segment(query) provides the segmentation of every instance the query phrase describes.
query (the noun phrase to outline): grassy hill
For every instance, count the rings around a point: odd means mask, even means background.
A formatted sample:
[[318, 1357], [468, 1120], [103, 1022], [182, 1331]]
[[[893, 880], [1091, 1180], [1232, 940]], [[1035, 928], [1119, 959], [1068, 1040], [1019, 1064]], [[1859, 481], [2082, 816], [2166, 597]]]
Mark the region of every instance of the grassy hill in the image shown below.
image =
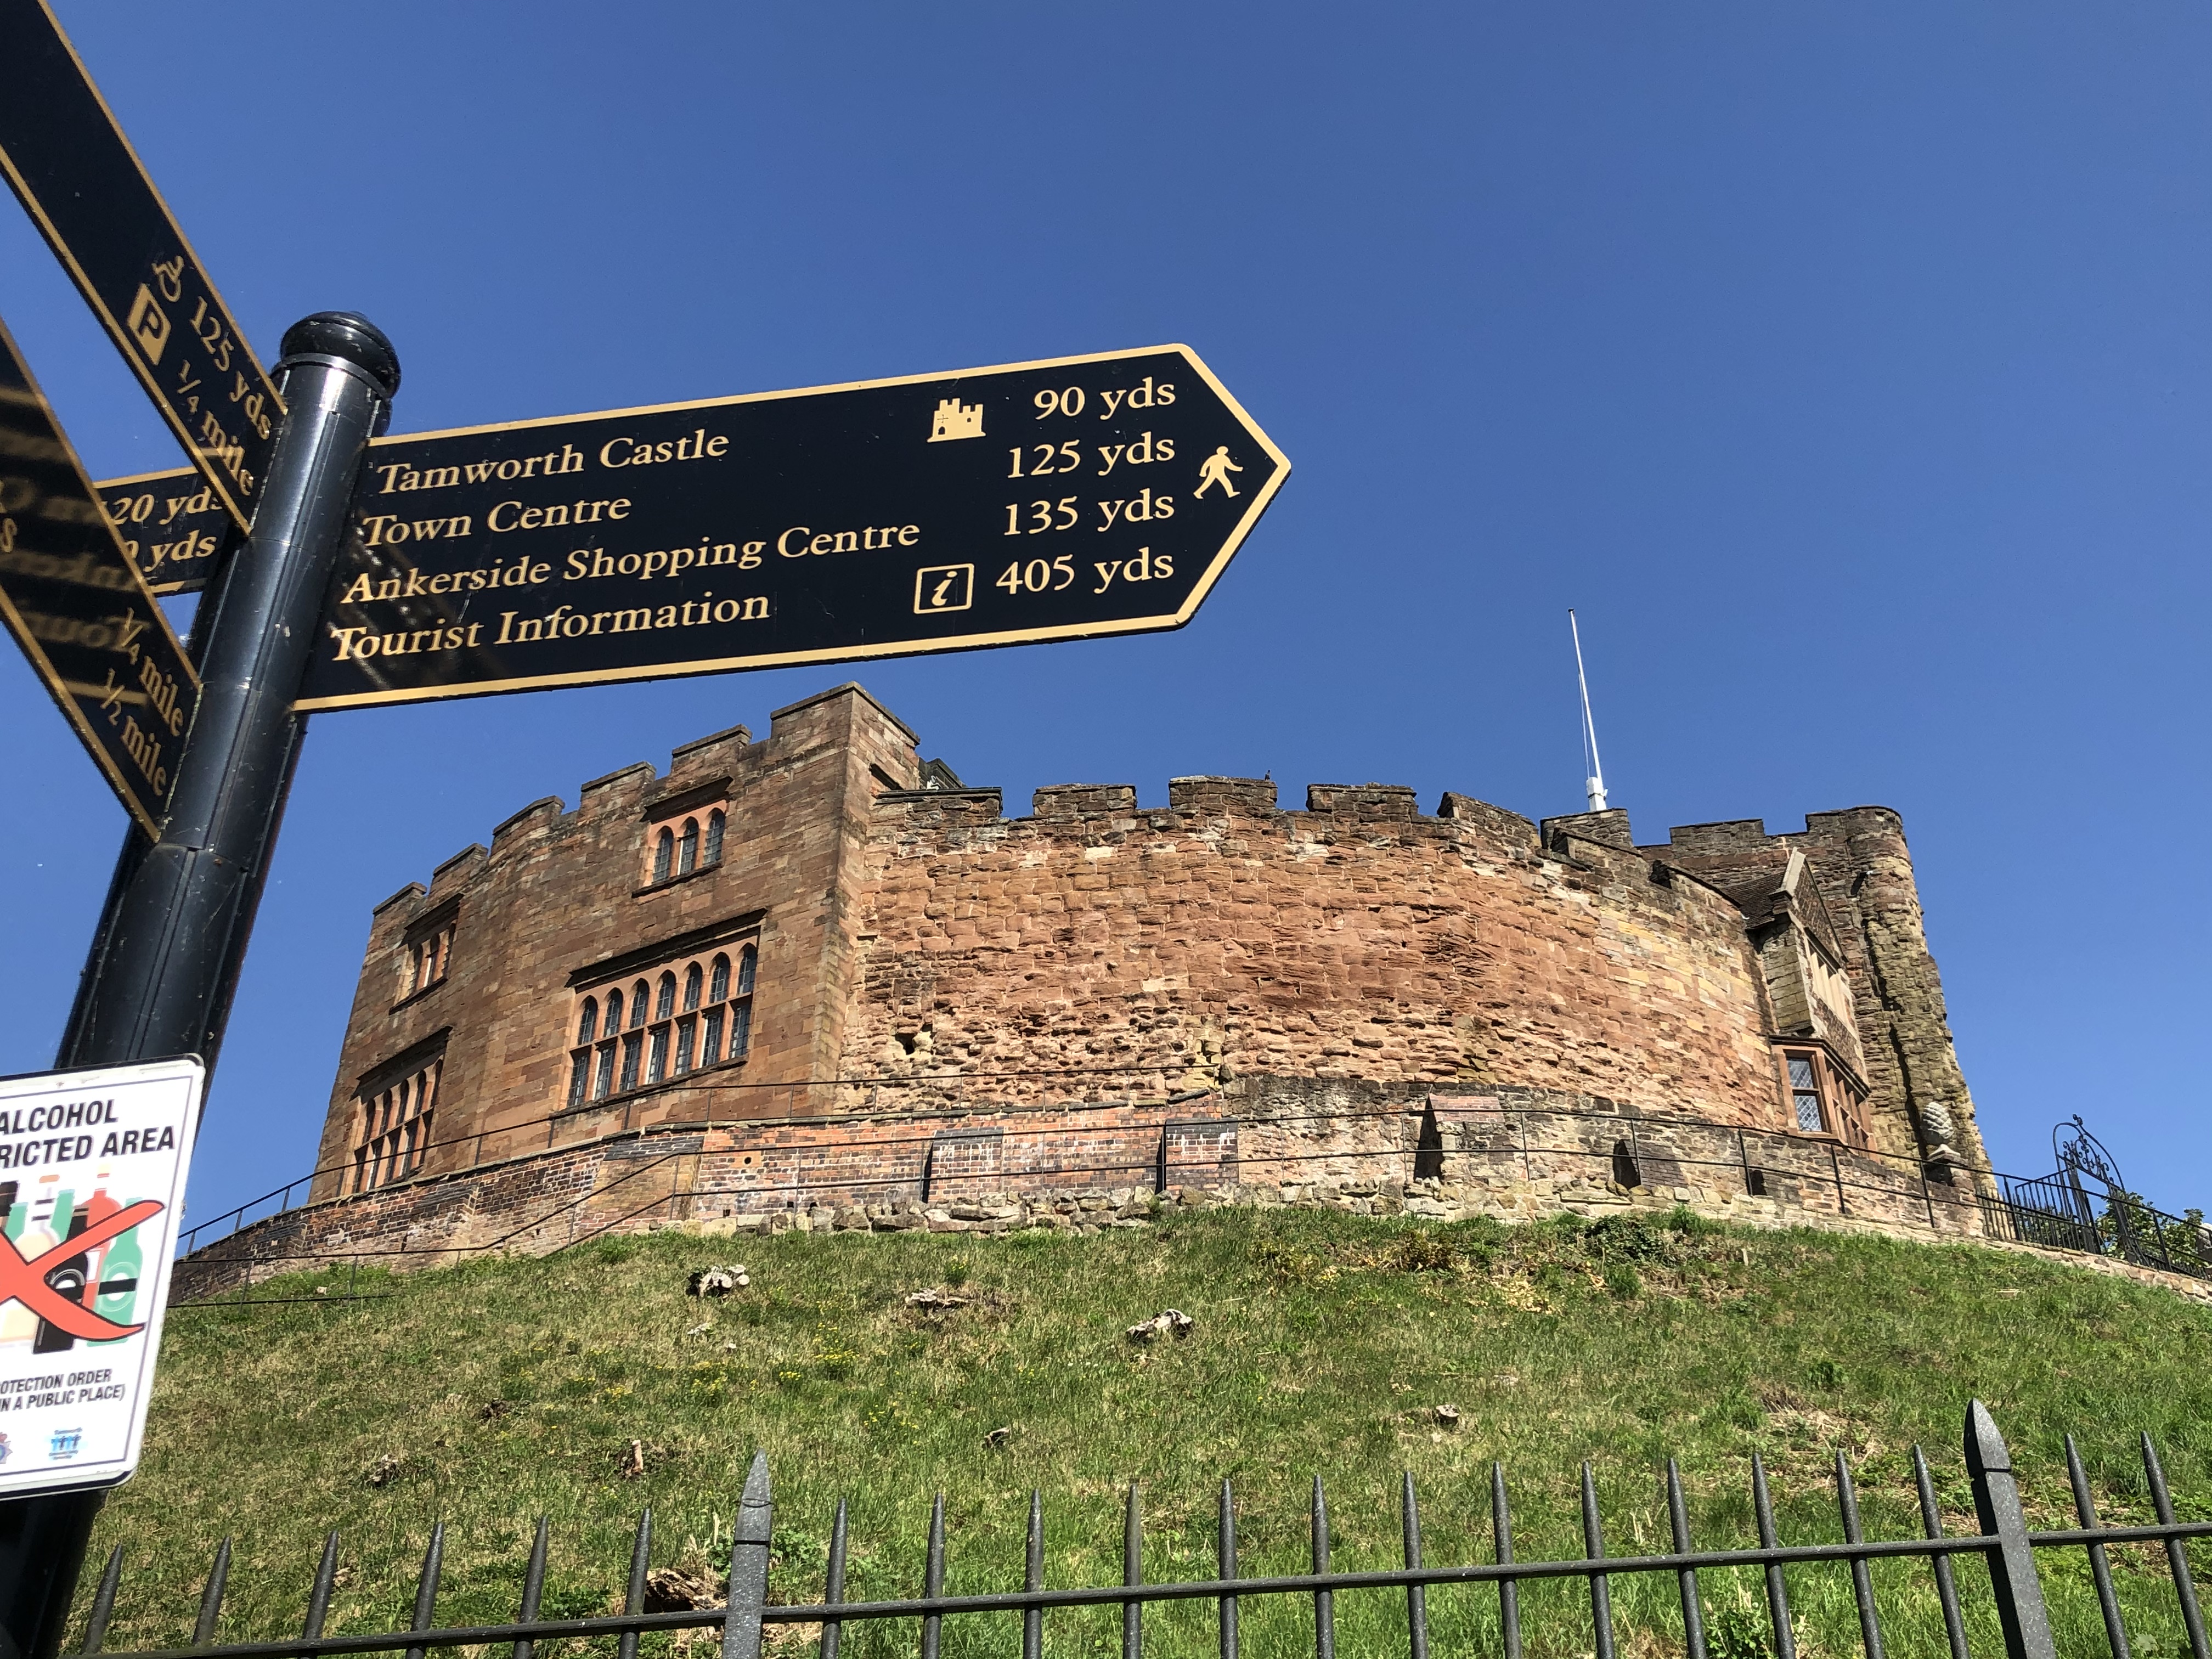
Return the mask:
[[[1246, 1571], [1301, 1570], [1311, 1477], [1328, 1480], [1339, 1567], [1395, 1565], [1398, 1471], [1419, 1480], [1430, 1561], [1489, 1559], [1489, 1462], [1505, 1463], [1522, 1559], [1580, 1553], [1578, 1463], [1594, 1462], [1613, 1552], [1664, 1547], [1663, 1458], [1680, 1458], [1700, 1547], [1754, 1544], [1748, 1460], [1762, 1451], [1775, 1480], [1785, 1542], [1839, 1539], [1830, 1473], [1836, 1448], [1851, 1458], [1871, 1536], [1917, 1534], [1908, 1448], [1928, 1447], [1952, 1530], [1976, 1530], [1958, 1443], [1969, 1395], [1989, 1401], [2021, 1464], [2033, 1525], [2071, 1525], [2061, 1435], [2075, 1431], [2107, 1518], [2150, 1519], [2135, 1436], [2156, 1435], [2185, 1516], [2212, 1516], [2212, 1310], [2120, 1279], [1990, 1249], [1677, 1223], [1425, 1227], [1310, 1212], [1222, 1212], [1091, 1237], [927, 1236], [607, 1239], [560, 1255], [369, 1280], [388, 1298], [173, 1315], [142, 1473], [108, 1504], [94, 1547], [125, 1543], [129, 1564], [111, 1646], [184, 1642], [214, 1542], [236, 1539], [223, 1640], [295, 1632], [324, 1528], [340, 1528], [344, 1565], [332, 1629], [402, 1626], [430, 1523], [449, 1528], [441, 1623], [511, 1618], [535, 1517], [554, 1524], [548, 1617], [611, 1609], [640, 1507], [655, 1510], [658, 1565], [720, 1562], [745, 1459], [766, 1447], [776, 1485], [775, 1599], [815, 1600], [835, 1499], [852, 1500], [853, 1597], [917, 1591], [931, 1493], [946, 1492], [954, 1590], [1017, 1587], [1029, 1490], [1045, 1492], [1048, 1583], [1115, 1582], [1124, 1483], [1144, 1486], [1147, 1578], [1211, 1577], [1216, 1482], [1236, 1481]], [[2115, 1558], [2139, 1655], [2187, 1652], [2160, 1557], [2124, 1549]], [[1943, 1651], [1924, 1564], [1877, 1565], [1893, 1655]], [[1856, 1651], [1847, 1576], [1823, 1567], [1791, 1573], [1808, 1653]], [[1531, 1653], [1587, 1652], [1587, 1599], [1567, 1584], [1523, 1590]], [[1680, 1650], [1672, 1583], [1615, 1583], [1630, 1655]], [[1760, 1642], [1756, 1583], [1707, 1575], [1717, 1659], [1750, 1659]], [[1494, 1592], [1431, 1592], [1437, 1651], [1494, 1650]], [[2103, 1651], [2085, 1563], [2046, 1567], [2063, 1652]], [[1400, 1597], [1340, 1596], [1339, 1636], [1346, 1654], [1404, 1652]], [[1311, 1652], [1310, 1617], [1288, 1603], [1247, 1610], [1248, 1654]], [[1210, 1607], [1148, 1613], [1153, 1652], [1211, 1654]], [[1118, 1615], [1105, 1609], [1048, 1619], [1054, 1652], [1114, 1652]], [[947, 1626], [947, 1654], [1010, 1652], [1014, 1630], [1005, 1616]], [[690, 1269], [737, 1260], [752, 1284], [724, 1302], [686, 1296]], [[1194, 1317], [1189, 1338], [1134, 1346], [1123, 1328], [1172, 1306]], [[1979, 1651], [1997, 1651], [1982, 1569], [1962, 1564]], [[911, 1652], [912, 1627], [848, 1635], [848, 1654]], [[908, 1293], [935, 1285], [964, 1301], [946, 1312], [909, 1308]]]

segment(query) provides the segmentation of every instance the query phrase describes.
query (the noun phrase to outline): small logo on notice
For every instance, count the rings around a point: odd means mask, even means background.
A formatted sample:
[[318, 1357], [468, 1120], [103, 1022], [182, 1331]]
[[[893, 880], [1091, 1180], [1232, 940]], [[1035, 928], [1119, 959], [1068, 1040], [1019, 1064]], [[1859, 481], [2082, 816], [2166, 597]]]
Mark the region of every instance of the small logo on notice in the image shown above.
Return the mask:
[[983, 404], [965, 405], [954, 397], [940, 400], [937, 406], [928, 441], [938, 442], [981, 437], [984, 435], [982, 425]]
[[914, 612], [920, 615], [965, 611], [970, 607], [975, 567], [971, 564], [924, 567], [917, 572]]
[[4, 1464], [12, 1453], [13, 1449], [9, 1443], [8, 1436], [4, 1433], [0, 1433], [0, 1464]]
[[79, 1428], [54, 1431], [52, 1436], [49, 1455], [51, 1460], [61, 1460], [76, 1456], [80, 1449], [82, 1431]]

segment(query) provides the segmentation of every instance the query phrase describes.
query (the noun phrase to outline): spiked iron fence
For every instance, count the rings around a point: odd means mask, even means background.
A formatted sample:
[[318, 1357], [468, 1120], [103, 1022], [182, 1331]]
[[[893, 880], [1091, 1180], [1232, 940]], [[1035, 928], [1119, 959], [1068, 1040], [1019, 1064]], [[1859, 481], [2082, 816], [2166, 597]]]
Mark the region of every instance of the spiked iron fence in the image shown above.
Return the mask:
[[1293, 1597], [1310, 1602], [1315, 1659], [1336, 1659], [1335, 1598], [1369, 1592], [1402, 1596], [1407, 1659], [1431, 1659], [1426, 1590], [1442, 1585], [1494, 1586], [1502, 1659], [1523, 1659], [1522, 1585], [1554, 1580], [1584, 1581], [1594, 1659], [1616, 1659], [1613, 1582], [1636, 1574], [1675, 1579], [1686, 1659], [1710, 1659], [1700, 1573], [1752, 1568], [1764, 1577], [1767, 1650], [1778, 1659], [1797, 1659], [1785, 1566], [1826, 1562], [1849, 1565], [1863, 1659], [1887, 1659], [1870, 1563], [1920, 1558], [1931, 1571], [1951, 1659], [1972, 1659], [1955, 1575], [1960, 1556], [1984, 1561], [2008, 1659], [2057, 1659], [2038, 1568], [2038, 1553], [2086, 1552], [2112, 1659], [2130, 1659], [2108, 1553], [2115, 1544], [2161, 1544], [2192, 1659], [2211, 1659], [2185, 1542], [2212, 1534], [2212, 1522], [2178, 1522], [2155, 1448], [2146, 1435], [2142, 1453], [2157, 1523], [2116, 1528], [2099, 1522], [2082, 1462], [2069, 1437], [2069, 1473], [2078, 1527], [2057, 1531], [2027, 1528], [2008, 1449], [1989, 1412], [1976, 1401], [1966, 1416], [1965, 1453], [1981, 1532], [1945, 1536], [1929, 1464], [1916, 1446], [1912, 1455], [1923, 1535], [1909, 1539], [1866, 1540], [1848, 1462], [1838, 1453], [1834, 1482], [1844, 1543], [1783, 1545], [1764, 1462], [1753, 1456], [1752, 1475], [1759, 1547], [1704, 1552], [1692, 1548], [1681, 1478], [1670, 1459], [1663, 1479], [1673, 1551], [1657, 1555], [1608, 1556], [1591, 1466], [1582, 1467], [1583, 1557], [1540, 1562], [1516, 1559], [1503, 1468], [1492, 1470], [1492, 1561], [1444, 1566], [1425, 1561], [1413, 1480], [1402, 1478], [1403, 1566], [1382, 1571], [1333, 1571], [1328, 1500], [1316, 1477], [1310, 1509], [1311, 1571], [1249, 1578], [1240, 1574], [1235, 1510], [1228, 1482], [1219, 1489], [1216, 1579], [1142, 1583], [1142, 1516], [1136, 1487], [1127, 1493], [1121, 1583], [1068, 1589], [1045, 1587], [1042, 1498], [1032, 1494], [1022, 1589], [994, 1594], [945, 1595], [945, 1498], [933, 1508], [921, 1598], [847, 1601], [848, 1516], [841, 1501], [835, 1517], [821, 1601], [805, 1605], [769, 1605], [767, 1595], [773, 1506], [765, 1453], [753, 1457], [735, 1521], [726, 1601], [720, 1608], [646, 1611], [652, 1519], [648, 1510], [635, 1536], [624, 1613], [585, 1619], [540, 1619], [550, 1528], [540, 1520], [514, 1623], [443, 1627], [434, 1622], [445, 1542], [442, 1525], [433, 1530], [407, 1630], [355, 1633], [325, 1628], [338, 1565], [338, 1534], [328, 1535], [300, 1637], [219, 1644], [216, 1640], [230, 1563], [228, 1540], [217, 1549], [189, 1647], [120, 1652], [103, 1646], [122, 1583], [123, 1549], [112, 1553], [89, 1613], [82, 1652], [123, 1659], [301, 1659], [392, 1651], [422, 1659], [433, 1649], [508, 1647], [513, 1659], [535, 1659], [541, 1643], [569, 1638], [613, 1639], [620, 1659], [635, 1659], [645, 1632], [718, 1629], [721, 1659], [761, 1659], [764, 1626], [820, 1625], [819, 1659], [836, 1659], [847, 1628], [872, 1623], [917, 1625], [921, 1659], [939, 1659], [946, 1618], [1019, 1614], [1022, 1659], [1041, 1659], [1047, 1614], [1055, 1609], [1119, 1606], [1122, 1659], [1143, 1659], [1146, 1607], [1176, 1601], [1214, 1603], [1220, 1659], [1240, 1659], [1240, 1607], [1253, 1598]]

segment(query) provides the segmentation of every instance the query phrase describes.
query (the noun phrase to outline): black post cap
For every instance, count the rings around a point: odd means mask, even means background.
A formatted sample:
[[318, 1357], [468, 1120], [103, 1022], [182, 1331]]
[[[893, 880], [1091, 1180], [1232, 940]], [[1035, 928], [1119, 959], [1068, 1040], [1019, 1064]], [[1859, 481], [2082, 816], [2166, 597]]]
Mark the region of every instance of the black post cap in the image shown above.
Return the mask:
[[379, 383], [387, 401], [395, 396], [400, 382], [400, 367], [393, 346], [375, 325], [356, 313], [334, 311], [314, 313], [293, 325], [283, 337], [280, 349], [284, 358], [304, 354], [337, 357], [356, 366]]

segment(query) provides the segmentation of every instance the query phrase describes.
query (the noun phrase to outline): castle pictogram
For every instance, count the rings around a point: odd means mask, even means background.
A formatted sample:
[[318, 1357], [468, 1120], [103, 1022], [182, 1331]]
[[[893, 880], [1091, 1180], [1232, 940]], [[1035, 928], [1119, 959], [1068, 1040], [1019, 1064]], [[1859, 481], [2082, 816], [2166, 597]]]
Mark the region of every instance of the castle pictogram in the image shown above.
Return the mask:
[[980, 403], [973, 405], [963, 404], [956, 398], [940, 399], [937, 406], [929, 441], [937, 442], [981, 437], [984, 435], [982, 426], [983, 406]]

